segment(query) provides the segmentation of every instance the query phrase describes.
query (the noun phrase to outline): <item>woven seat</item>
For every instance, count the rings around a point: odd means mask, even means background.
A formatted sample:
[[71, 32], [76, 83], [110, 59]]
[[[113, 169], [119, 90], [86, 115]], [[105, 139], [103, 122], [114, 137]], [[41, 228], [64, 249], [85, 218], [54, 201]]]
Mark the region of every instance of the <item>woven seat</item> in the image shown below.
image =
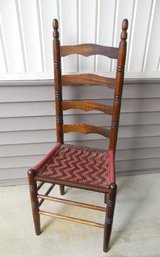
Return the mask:
[[113, 158], [112, 153], [105, 150], [86, 147], [82, 147], [78, 146], [64, 144], [64, 145], [57, 144], [46, 157], [43, 161], [34, 168], [37, 172], [36, 176], [48, 178], [54, 181], [59, 182], [63, 184], [70, 183], [76, 183], [80, 185], [87, 185], [99, 187], [107, 187], [110, 183], [115, 183], [113, 165]]
[[[96, 44], [90, 43], [75, 45], [61, 45], [59, 39], [58, 22], [55, 18], [53, 22], [53, 41], [54, 73], [55, 104], [56, 118], [56, 139], [53, 138], [55, 145], [42, 161], [28, 171], [28, 177], [33, 217], [36, 235], [40, 235], [41, 231], [40, 220], [40, 215], [45, 215], [69, 221], [77, 222], [101, 228], [104, 228], [104, 238], [103, 249], [106, 253], [109, 248], [109, 244], [112, 226], [117, 188], [115, 177], [115, 156], [118, 133], [119, 122], [123, 84], [126, 53], [126, 43], [128, 22], [125, 18], [122, 23], [122, 31], [121, 33], [119, 47], [104, 46]], [[62, 59], [74, 54], [81, 55], [85, 57], [96, 55], [101, 55], [113, 60], [117, 59], [117, 69], [114, 77], [108, 77], [90, 73], [75, 73], [63, 74], [61, 67]], [[99, 223], [89, 220], [67, 216], [47, 210], [48, 206], [44, 205], [44, 209], [40, 209], [45, 200], [52, 202], [56, 202], [73, 206], [91, 209], [105, 212], [105, 218], [104, 223]], [[73, 188], [83, 189], [104, 194], [104, 201], [107, 206], [93, 205], [92, 198], [90, 203], [78, 202], [49, 195], [55, 185], [60, 185], [60, 195], [65, 195], [65, 186]], [[78, 142], [80, 138], [75, 138], [77, 133], [89, 134], [90, 133], [105, 137], [105, 141], [106, 149], [95, 148], [91, 147], [66, 144], [66, 142]], [[70, 110], [79, 110], [83, 112], [93, 111], [98, 116], [97, 112], [103, 113], [103, 115], [110, 115], [111, 119], [106, 119], [107, 124], [102, 126], [104, 116], [100, 121], [92, 119], [91, 124], [87, 124], [83, 123], [84, 115], [79, 115], [78, 123], [74, 123], [78, 119], [65, 119], [65, 111]], [[79, 85], [83, 86], [83, 94], [85, 97], [85, 89], [89, 86], [88, 91], [93, 85], [97, 90], [98, 93], [104, 85], [104, 99], [109, 99], [108, 103], [99, 102], [96, 97], [91, 100], [82, 98], [79, 99], [78, 95], [74, 93], [72, 94], [69, 88], [72, 88], [73, 92]], [[71, 132], [75, 133], [74, 137], [70, 139], [65, 137], [65, 133]], [[45, 183], [47, 186], [49, 182], [49, 187], [45, 193], [41, 189]], [[92, 143], [96, 143], [97, 138], [94, 138]], [[85, 145], [85, 141], [82, 141], [80, 145]], [[87, 139], [88, 144], [92, 137]], [[68, 120], [68, 125], [65, 121]]]

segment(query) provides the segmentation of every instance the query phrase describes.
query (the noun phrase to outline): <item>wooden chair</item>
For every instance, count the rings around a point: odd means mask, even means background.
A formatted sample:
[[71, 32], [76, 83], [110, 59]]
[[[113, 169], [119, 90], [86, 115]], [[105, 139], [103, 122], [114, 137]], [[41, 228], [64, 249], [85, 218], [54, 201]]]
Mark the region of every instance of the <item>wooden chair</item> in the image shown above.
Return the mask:
[[[32, 211], [36, 234], [38, 235], [41, 233], [40, 224], [40, 214], [51, 216], [62, 219], [86, 224], [102, 228], [104, 228], [104, 243], [103, 248], [104, 252], [108, 252], [114, 211], [117, 187], [115, 179], [115, 154], [119, 121], [124, 74], [124, 70], [126, 53], [126, 43], [128, 22], [125, 18], [122, 23], [122, 30], [120, 40], [119, 47], [109, 47], [93, 44], [85, 44], [70, 46], [60, 46], [58, 27], [58, 22], [55, 18], [53, 21], [53, 39], [54, 69], [54, 83], [55, 91], [56, 115], [57, 143], [41, 162], [28, 171], [28, 176], [31, 200]], [[85, 56], [96, 55], [102, 55], [113, 59], [117, 59], [117, 68], [115, 78], [109, 78], [93, 74], [61, 75], [61, 58], [73, 54], [77, 54]], [[113, 104], [110, 106], [86, 100], [64, 101], [62, 97], [62, 85], [79, 85], [84, 85], [84, 90], [87, 85], [94, 86], [103, 85], [110, 88], [105, 90], [114, 90]], [[105, 212], [105, 219], [104, 224], [61, 215], [59, 214], [43, 210], [40, 207], [45, 200], [53, 201], [76, 206]], [[86, 124], [73, 124], [71, 125], [63, 123], [63, 111], [71, 109], [79, 109], [84, 111], [97, 110], [113, 117], [109, 129]], [[55, 184], [59, 184], [61, 196], [66, 186], [103, 193], [105, 198], [106, 207], [92, 205], [49, 196], [49, 194]], [[86, 134], [91, 133], [97, 133], [105, 137], [109, 138], [109, 149], [104, 150], [99, 148], [86, 147], [64, 144], [64, 134], [69, 132], [78, 132]], [[39, 190], [45, 182], [51, 184], [49, 188], [45, 194], [40, 194]]]

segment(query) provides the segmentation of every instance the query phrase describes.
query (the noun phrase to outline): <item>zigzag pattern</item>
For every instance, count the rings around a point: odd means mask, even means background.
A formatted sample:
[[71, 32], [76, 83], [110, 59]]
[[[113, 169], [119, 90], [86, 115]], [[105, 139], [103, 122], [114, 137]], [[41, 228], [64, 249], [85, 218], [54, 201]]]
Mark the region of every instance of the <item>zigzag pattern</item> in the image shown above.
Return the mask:
[[104, 187], [108, 185], [110, 172], [109, 154], [107, 151], [99, 149], [69, 145], [64, 144], [60, 146], [56, 151], [49, 159], [37, 172], [39, 176], [52, 178], [58, 180], [60, 180], [82, 184], [97, 186], [102, 186]]

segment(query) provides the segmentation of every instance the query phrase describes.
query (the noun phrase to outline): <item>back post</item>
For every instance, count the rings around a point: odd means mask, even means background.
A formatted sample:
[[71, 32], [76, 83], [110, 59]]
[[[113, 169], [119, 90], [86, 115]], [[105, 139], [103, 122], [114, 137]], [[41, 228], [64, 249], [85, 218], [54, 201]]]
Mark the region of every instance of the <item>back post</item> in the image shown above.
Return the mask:
[[127, 38], [128, 20], [126, 19], [124, 19], [122, 23], [122, 27], [121, 38], [119, 45], [119, 50], [117, 64], [116, 76], [115, 85], [115, 89], [113, 107], [113, 114], [112, 119], [111, 130], [110, 141], [109, 150], [112, 150], [115, 154], [116, 148], [118, 132], [121, 104], [122, 92], [123, 88], [124, 72], [125, 67], [126, 51], [127, 44], [126, 40]]
[[55, 94], [56, 112], [56, 116], [57, 138], [57, 142], [63, 144], [64, 141], [63, 136], [63, 119], [62, 100], [62, 93], [61, 74], [61, 62], [60, 49], [60, 45], [58, 27], [58, 22], [55, 18], [53, 21], [53, 49], [54, 67], [54, 80]]

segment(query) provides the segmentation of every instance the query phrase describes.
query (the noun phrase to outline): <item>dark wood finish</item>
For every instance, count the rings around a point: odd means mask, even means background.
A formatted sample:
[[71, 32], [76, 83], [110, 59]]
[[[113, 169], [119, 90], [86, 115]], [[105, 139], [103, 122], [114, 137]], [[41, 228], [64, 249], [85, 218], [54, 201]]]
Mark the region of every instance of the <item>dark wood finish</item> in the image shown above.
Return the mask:
[[28, 171], [28, 176], [29, 186], [31, 202], [32, 212], [34, 223], [36, 235], [40, 235], [41, 234], [40, 225], [40, 220], [39, 209], [39, 205], [37, 195], [37, 184], [35, 180], [34, 181], [35, 171], [32, 169]]
[[[54, 63], [56, 63], [54, 70], [55, 76], [56, 112], [57, 122], [57, 126], [58, 142], [63, 143], [63, 132], [66, 133], [73, 131], [83, 133], [97, 133], [106, 137], [110, 137], [109, 149], [115, 152], [117, 140], [119, 121], [121, 102], [124, 72], [124, 68], [126, 53], [126, 41], [127, 35], [128, 21], [124, 20], [122, 24], [122, 28], [121, 39], [119, 46], [116, 51], [117, 51], [117, 66], [116, 79], [112, 78], [112, 79], [108, 78], [104, 79], [104, 77], [92, 74], [63, 75], [61, 76], [61, 64], [60, 52], [62, 57], [63, 56], [69, 55], [74, 53], [81, 54], [83, 53], [85, 56], [89, 56], [91, 54], [102, 54], [106, 48], [106, 56], [108, 56], [108, 48], [110, 53], [116, 49], [111, 47], [107, 48], [102, 46], [98, 46], [94, 44], [83, 44], [79, 46], [62, 46], [60, 47], [58, 30], [58, 22], [56, 21], [53, 23], [54, 33], [53, 32], [54, 38]], [[114, 96], [112, 117], [111, 134], [108, 130], [104, 131], [104, 128], [95, 128], [95, 126], [79, 124], [71, 125], [63, 125], [62, 88], [62, 83], [66, 84], [70, 83], [75, 85], [80, 84], [89, 84], [89, 79], [91, 80], [90, 84], [92, 85], [104, 83], [106, 82], [106, 86], [110, 85], [115, 88], [114, 91]], [[82, 110], [85, 106], [82, 102]], [[86, 109], [88, 108], [86, 105]]]
[[117, 187], [116, 184], [111, 184], [109, 188], [109, 192], [107, 196], [107, 201], [106, 214], [104, 226], [104, 239], [103, 248], [104, 252], [107, 252], [109, 248], [109, 244], [111, 233], [113, 221], [114, 210], [116, 198]]
[[55, 197], [48, 196], [40, 194], [39, 193], [37, 197], [43, 200], [47, 200], [55, 202], [62, 203], [69, 205], [80, 207], [86, 208], [89, 209], [96, 210], [104, 212], [106, 212], [106, 208], [104, 207], [93, 205], [79, 202], [75, 201], [68, 200]]
[[62, 215], [52, 212], [51, 212], [40, 210], [40, 212], [39, 213], [43, 215], [49, 216], [57, 218], [68, 221], [70, 221], [78, 223], [92, 226], [100, 228], [104, 228], [104, 225], [103, 224], [91, 221], [78, 218], [76, 218], [68, 216]]
[[107, 204], [107, 194], [104, 194], [104, 203]]
[[112, 121], [111, 128], [111, 133], [109, 149], [114, 151], [115, 153], [116, 149], [117, 139], [119, 123], [120, 111], [121, 106], [121, 102], [123, 86], [124, 73], [126, 54], [126, 49], [127, 45], [126, 41], [127, 37], [128, 21], [127, 19], [124, 19], [122, 25], [121, 40], [119, 46], [119, 50], [117, 64], [116, 80], [114, 96], [113, 111]]
[[41, 190], [40, 189], [44, 184], [44, 182], [40, 182], [38, 186], [37, 187], [37, 191]]
[[58, 28], [58, 22], [55, 18], [55, 20], [53, 20], [53, 27], [54, 31], [53, 32], [53, 48], [54, 66], [54, 81], [55, 93], [56, 111], [56, 116], [57, 138], [57, 142], [63, 144], [64, 141], [63, 136], [63, 121], [62, 102], [62, 96], [61, 77], [61, 68], [60, 49], [59, 35]]
[[115, 59], [117, 59], [118, 55], [118, 53], [119, 49], [114, 47], [108, 47], [100, 45], [94, 44], [83, 44], [79, 45], [75, 45], [61, 46], [61, 56], [64, 57], [68, 55], [77, 54], [82, 55], [88, 57], [86, 56], [97, 55], [103, 55], [110, 58]]
[[[52, 190], [54, 188], [55, 184], [51, 184], [51, 185], [48, 189], [44, 195], [44, 196], [48, 196], [49, 194]], [[39, 202], [39, 208], [41, 206], [44, 201], [44, 199], [41, 199]], [[38, 199], [38, 196], [37, 197]]]
[[63, 106], [63, 110], [77, 109], [86, 111], [90, 111], [95, 110], [103, 112], [107, 114], [112, 115], [113, 107], [111, 106], [106, 105], [102, 104], [92, 101], [78, 100], [80, 101], [63, 101], [62, 106]]
[[65, 187], [62, 185], [60, 185], [60, 194], [63, 195], [65, 194]]
[[[77, 184], [73, 182], [65, 181], [65, 183], [62, 181], [58, 180], [54, 180], [54, 183], [58, 185], [64, 185], [70, 187], [81, 189], [83, 189], [95, 192], [99, 192], [108, 194], [109, 190], [109, 188], [107, 187], [99, 187], [83, 184]], [[47, 177], [43, 177], [36, 175], [35, 178], [38, 181], [42, 181], [48, 183], [53, 183], [53, 182], [52, 178]]]
[[[56, 111], [56, 127], [57, 139], [57, 143], [61, 143], [62, 144], [64, 143], [63, 132], [63, 120], [62, 101], [62, 96], [61, 77], [61, 67], [60, 48], [59, 36], [58, 27], [58, 22], [55, 18], [53, 21], [53, 30], [54, 28], [53, 35], [53, 50], [54, 68], [54, 81], [55, 93]], [[60, 185], [60, 192], [63, 196], [64, 192], [64, 187], [61, 187]]]
[[[123, 84], [126, 51], [126, 45], [128, 22], [125, 18], [122, 24], [121, 40], [120, 38], [119, 48], [109, 47], [93, 44], [86, 44], [70, 46], [60, 46], [58, 27], [58, 20], [53, 20], [53, 44], [54, 66], [54, 83], [55, 91], [56, 113], [57, 143], [64, 144], [64, 133], [73, 132], [77, 132], [86, 134], [91, 133], [96, 133], [109, 138], [109, 149], [113, 155], [113, 160], [116, 149], [120, 113]], [[36, 171], [32, 169], [28, 173], [32, 210], [36, 234], [40, 235], [40, 214], [50, 216], [57, 217], [61, 219], [77, 222], [94, 226], [104, 228], [104, 243], [103, 248], [104, 252], [108, 251], [113, 219], [117, 188], [116, 184], [110, 181], [105, 187], [86, 184], [81, 184], [65, 180], [53, 179], [47, 175], [46, 177], [36, 174]], [[41, 205], [44, 200], [50, 200], [70, 204], [74, 206], [100, 210], [104, 210], [104, 208], [82, 203], [75, 202], [48, 196], [48, 194], [52, 187], [43, 195], [38, 195], [38, 191], [44, 183], [58, 184], [60, 187], [60, 192], [62, 196], [64, 193], [64, 186], [66, 186], [104, 193], [104, 200], [107, 205], [105, 210], [106, 214], [104, 225], [98, 223], [61, 215], [51, 212], [39, 210], [39, 205]], [[95, 55], [103, 55], [113, 59], [117, 59], [117, 69], [115, 78], [107, 78], [103, 76], [92, 74], [62, 75], [61, 72], [61, 58], [71, 54], [78, 54], [86, 56]], [[85, 100], [77, 101], [76, 100], [70, 101], [63, 101], [62, 94], [62, 85], [68, 85], [80, 85], [78, 84], [94, 86], [97, 85], [102, 85], [114, 89], [114, 97], [112, 106], [97, 103], [97, 102]], [[86, 111], [97, 110], [109, 115], [112, 115], [112, 121], [110, 125], [110, 129], [105, 129], [105, 128], [87, 124], [63, 124], [63, 111], [70, 109], [78, 109]], [[42, 182], [37, 186], [37, 182]], [[41, 199], [39, 203], [37, 198]], [[106, 90], [110, 90], [107, 87]]]
[[113, 89], [115, 85], [115, 79], [111, 78], [109, 78], [94, 74], [75, 74], [71, 75], [62, 75], [62, 84], [65, 85], [89, 85], [102, 85]]
[[84, 133], [82, 134], [96, 133], [108, 138], [110, 137], [110, 130], [108, 130], [102, 127], [92, 126], [94, 125], [82, 124], [74, 124], [70, 125], [68, 124], [64, 124], [63, 127], [64, 133], [75, 132]]

